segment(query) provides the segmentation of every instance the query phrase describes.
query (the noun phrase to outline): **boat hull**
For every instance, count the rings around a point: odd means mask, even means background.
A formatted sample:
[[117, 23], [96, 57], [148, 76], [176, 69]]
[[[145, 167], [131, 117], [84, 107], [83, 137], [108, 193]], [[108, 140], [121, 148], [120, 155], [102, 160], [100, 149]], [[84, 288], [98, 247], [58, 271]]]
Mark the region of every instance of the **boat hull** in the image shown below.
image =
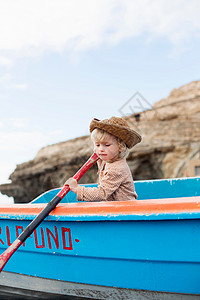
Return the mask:
[[[57, 280], [84, 283], [92, 285], [107, 286], [123, 288], [194, 294], [200, 294], [200, 223], [200, 219], [179, 220], [135, 220], [127, 221], [123, 220], [97, 221], [45, 221], [24, 244], [18, 250], [5, 266], [6, 271]], [[16, 237], [16, 232], [28, 225], [29, 221], [7, 220], [1, 223], [1, 234], [2, 252]]]
[[[192, 295], [200, 298], [200, 196], [193, 197], [167, 198], [149, 200], [85, 203], [64, 203], [59, 205], [21, 246], [7, 263], [4, 270], [7, 274], [19, 275], [30, 279], [42, 281], [44, 286], [44, 280], [58, 284], [62, 282], [63, 286], [78, 285], [87, 290], [87, 287], [94, 287], [98, 290], [104, 289], [108, 290], [113, 289], [122, 292], [130, 291], [136, 293], [158, 293], [170, 295]], [[2, 253], [20, 234], [35, 217], [45, 207], [45, 203], [52, 199], [57, 189], [41, 196], [31, 204], [18, 204], [0, 207], [0, 252]], [[0, 276], [0, 285], [4, 286], [3, 272]], [[195, 180], [199, 189], [199, 180]], [[152, 181], [149, 185], [152, 189]], [[170, 298], [158, 298], [162, 299], [172, 299]], [[43, 204], [37, 200], [42, 200]]]

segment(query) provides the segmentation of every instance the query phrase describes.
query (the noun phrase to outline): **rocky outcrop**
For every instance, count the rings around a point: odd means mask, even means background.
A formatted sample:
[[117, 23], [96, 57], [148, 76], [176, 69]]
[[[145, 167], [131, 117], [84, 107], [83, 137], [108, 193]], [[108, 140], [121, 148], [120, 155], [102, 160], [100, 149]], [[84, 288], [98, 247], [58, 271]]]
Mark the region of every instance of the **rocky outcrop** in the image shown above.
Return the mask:
[[[142, 136], [142, 142], [132, 149], [127, 160], [133, 175], [134, 180], [166, 178], [190, 176], [190, 171], [191, 161], [200, 159], [200, 81], [195, 81], [172, 91], [168, 97], [156, 103], [153, 107], [142, 112], [125, 117], [131, 127], [139, 132]], [[17, 166], [14, 172], [10, 175], [11, 183], [0, 185], [0, 191], [4, 194], [14, 197], [16, 203], [30, 201], [43, 192], [55, 187], [62, 186], [66, 179], [74, 174], [77, 170], [88, 158], [92, 152], [92, 146], [89, 135], [42, 148], [33, 160], [24, 163]], [[96, 167], [92, 167], [82, 179], [80, 182], [96, 182], [97, 178]], [[133, 106], [138, 104], [132, 102], [126, 105]]]

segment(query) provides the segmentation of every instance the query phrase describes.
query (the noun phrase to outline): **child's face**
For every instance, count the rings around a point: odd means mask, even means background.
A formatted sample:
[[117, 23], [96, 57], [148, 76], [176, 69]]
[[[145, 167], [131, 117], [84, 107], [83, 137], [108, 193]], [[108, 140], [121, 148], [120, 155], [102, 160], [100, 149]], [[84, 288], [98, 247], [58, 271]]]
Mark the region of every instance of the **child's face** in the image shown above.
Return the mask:
[[119, 156], [119, 146], [117, 140], [114, 136], [110, 134], [106, 134], [106, 135], [102, 141], [95, 141], [95, 151], [99, 157], [103, 160], [107, 162], [111, 162], [118, 158]]

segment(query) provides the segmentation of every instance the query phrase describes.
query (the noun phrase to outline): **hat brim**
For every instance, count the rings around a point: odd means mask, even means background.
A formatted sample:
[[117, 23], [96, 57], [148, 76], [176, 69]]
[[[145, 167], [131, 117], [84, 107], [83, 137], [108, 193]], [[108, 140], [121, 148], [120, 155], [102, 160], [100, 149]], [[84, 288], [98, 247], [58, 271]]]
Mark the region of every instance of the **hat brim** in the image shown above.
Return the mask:
[[128, 148], [131, 148], [141, 141], [141, 136], [135, 131], [131, 129], [124, 126], [119, 125], [115, 124], [109, 124], [105, 122], [101, 121], [97, 119], [93, 119], [90, 125], [90, 132], [97, 128], [105, 131], [124, 141]]

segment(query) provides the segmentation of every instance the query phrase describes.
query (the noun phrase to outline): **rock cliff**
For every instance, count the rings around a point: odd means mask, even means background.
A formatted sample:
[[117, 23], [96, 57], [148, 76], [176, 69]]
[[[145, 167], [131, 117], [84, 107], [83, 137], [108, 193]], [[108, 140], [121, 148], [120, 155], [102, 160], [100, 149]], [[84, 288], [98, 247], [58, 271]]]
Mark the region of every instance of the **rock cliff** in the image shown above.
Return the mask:
[[[133, 175], [134, 180], [180, 177], [193, 175], [191, 168], [192, 162], [200, 159], [200, 81], [195, 81], [172, 91], [168, 97], [158, 102], [152, 107], [142, 112], [125, 117], [131, 127], [139, 132], [142, 136], [142, 142], [132, 149], [127, 160]], [[11, 183], [0, 185], [0, 191], [9, 196], [13, 196], [16, 203], [23, 202], [28, 202], [32, 200], [37, 196], [45, 191], [55, 187], [62, 186], [66, 179], [74, 174], [77, 170], [88, 158], [92, 152], [92, 145], [89, 136], [84, 136], [75, 139], [48, 146], [41, 149], [33, 160], [24, 163], [17, 166], [14, 172], [10, 175]], [[80, 182], [96, 182], [97, 178], [96, 167], [93, 167], [83, 178]], [[142, 102], [136, 98], [126, 104], [130, 107], [137, 106], [136, 100]]]

